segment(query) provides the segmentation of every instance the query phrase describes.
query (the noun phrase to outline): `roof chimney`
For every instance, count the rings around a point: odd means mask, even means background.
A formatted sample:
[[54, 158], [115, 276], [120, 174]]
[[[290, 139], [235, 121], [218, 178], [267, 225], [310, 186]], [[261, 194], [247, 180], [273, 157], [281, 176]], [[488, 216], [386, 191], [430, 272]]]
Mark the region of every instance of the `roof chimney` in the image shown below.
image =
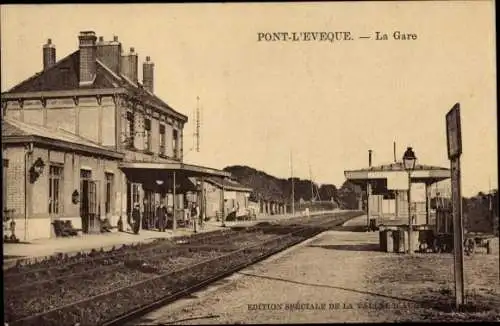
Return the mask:
[[49, 38], [47, 41], [47, 43], [43, 45], [43, 69], [45, 70], [55, 64], [56, 60], [56, 49], [54, 44], [52, 44], [52, 40]]
[[369, 166], [371, 169], [372, 165], [372, 150], [367, 151], [369, 152]]
[[137, 84], [138, 82], [138, 56], [136, 52], [135, 51], [134, 47], [131, 47], [130, 50], [129, 54], [122, 56], [121, 64], [122, 74], [132, 81], [133, 82]]
[[92, 84], [96, 76], [96, 37], [95, 32], [91, 31], [81, 31], [79, 37], [80, 61], [80, 75], [79, 82], [80, 86], [83, 86]]
[[99, 42], [97, 45], [97, 59], [101, 61], [104, 64], [111, 70], [117, 74], [120, 74], [121, 56], [122, 48], [117, 36], [113, 36], [113, 41], [104, 41], [104, 38], [102, 37], [99, 38]]
[[149, 92], [153, 93], [154, 91], [154, 63], [150, 61], [150, 56], [146, 56], [146, 60], [143, 64], [143, 82], [144, 88], [146, 88]]

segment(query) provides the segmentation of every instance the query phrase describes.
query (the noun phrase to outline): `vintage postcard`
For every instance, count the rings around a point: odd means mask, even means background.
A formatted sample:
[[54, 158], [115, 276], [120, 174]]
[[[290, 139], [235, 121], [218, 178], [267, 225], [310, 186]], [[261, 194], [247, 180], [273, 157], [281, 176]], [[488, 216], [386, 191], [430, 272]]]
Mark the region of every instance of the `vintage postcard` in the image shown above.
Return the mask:
[[500, 263], [499, 246], [495, 1], [349, 1], [331, 2], [1, 5], [1, 55], [3, 270], [4, 325], [122, 325], [395, 322], [500, 321]]

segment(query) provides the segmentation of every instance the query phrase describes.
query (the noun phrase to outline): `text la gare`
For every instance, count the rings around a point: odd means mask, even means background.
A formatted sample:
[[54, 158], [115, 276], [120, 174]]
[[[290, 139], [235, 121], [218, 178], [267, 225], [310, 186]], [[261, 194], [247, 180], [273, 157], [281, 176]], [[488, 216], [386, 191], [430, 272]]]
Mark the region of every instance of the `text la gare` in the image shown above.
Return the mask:
[[[417, 40], [418, 36], [414, 33], [404, 33], [400, 31], [396, 31], [391, 34], [393, 40], [404, 40], [402, 41], [409, 40]], [[375, 34], [375, 40], [389, 40], [389, 33], [377, 32]]]

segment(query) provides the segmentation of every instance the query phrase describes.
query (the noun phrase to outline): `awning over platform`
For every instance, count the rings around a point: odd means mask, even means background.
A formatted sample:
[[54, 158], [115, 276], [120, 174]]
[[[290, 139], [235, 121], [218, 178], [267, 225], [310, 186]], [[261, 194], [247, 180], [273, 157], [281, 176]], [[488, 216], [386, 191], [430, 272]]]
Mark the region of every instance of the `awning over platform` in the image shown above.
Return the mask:
[[[355, 183], [364, 184], [372, 180], [377, 180], [384, 179], [390, 181], [389, 183], [400, 183], [399, 180], [402, 175], [407, 173], [406, 172], [401, 162], [394, 163], [356, 170], [350, 170], [344, 171], [345, 178]], [[411, 181], [414, 183], [423, 183], [432, 184], [447, 179], [451, 177], [451, 173], [449, 169], [441, 167], [417, 164], [411, 174]]]
[[200, 177], [204, 176], [209, 177], [209, 176], [224, 177], [231, 177], [231, 174], [228, 172], [211, 168], [189, 164], [182, 163], [178, 162], [167, 162], [163, 163], [157, 162], [121, 162], [119, 165], [120, 168], [126, 172], [128, 171], [141, 172], [151, 172], [156, 175], [160, 175], [164, 173], [161, 172], [168, 172], [170, 173], [175, 172], [188, 177]]

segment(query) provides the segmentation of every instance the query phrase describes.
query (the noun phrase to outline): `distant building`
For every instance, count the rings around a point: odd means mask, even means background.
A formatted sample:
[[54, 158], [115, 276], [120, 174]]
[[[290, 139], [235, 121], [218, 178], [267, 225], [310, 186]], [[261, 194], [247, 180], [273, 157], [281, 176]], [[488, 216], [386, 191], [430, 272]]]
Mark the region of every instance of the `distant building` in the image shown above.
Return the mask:
[[138, 55], [132, 47], [128, 53], [122, 53], [122, 46], [117, 37], [107, 42], [90, 30], [78, 34], [79, 48], [64, 58], [56, 61], [56, 48], [50, 39], [43, 47], [43, 70], [2, 94], [2, 143], [4, 186], [3, 202], [5, 211], [9, 212], [16, 222], [16, 235], [22, 239], [51, 237], [51, 223], [56, 220], [71, 220], [74, 226], [86, 232], [99, 232], [101, 218], [108, 218], [113, 226], [121, 216], [125, 222], [134, 202], [139, 203], [146, 216], [154, 211], [155, 204], [161, 201], [175, 208], [177, 214], [183, 214], [186, 192], [192, 188], [186, 178], [206, 176], [231, 177], [227, 172], [183, 163], [183, 129], [189, 118], [175, 110], [154, 94], [154, 64], [148, 56], [144, 62], [142, 84], [138, 79]]
[[235, 210], [238, 216], [247, 214], [247, 210], [249, 207], [249, 197], [253, 189], [244, 186], [232, 178], [227, 178], [224, 180], [221, 178], [213, 177], [205, 178], [204, 187], [204, 191], [206, 200], [204, 204], [206, 209], [206, 218], [213, 218], [222, 212], [222, 196], [224, 196], [224, 207], [226, 214]]

